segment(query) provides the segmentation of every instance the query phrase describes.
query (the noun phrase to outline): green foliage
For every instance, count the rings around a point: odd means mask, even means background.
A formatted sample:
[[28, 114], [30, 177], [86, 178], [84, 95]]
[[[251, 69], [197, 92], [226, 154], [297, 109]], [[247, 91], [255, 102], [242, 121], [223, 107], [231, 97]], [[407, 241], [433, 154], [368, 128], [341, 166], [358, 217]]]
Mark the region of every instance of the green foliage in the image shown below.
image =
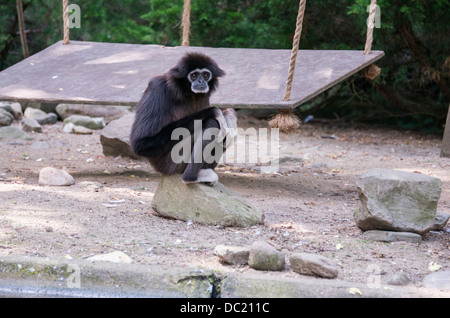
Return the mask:
[[[448, 22], [450, 14], [450, 2], [446, 0], [377, 0], [381, 10], [381, 27], [374, 30], [373, 50], [384, 50], [387, 56], [378, 63], [383, 72], [372, 83], [360, 75], [355, 76], [300, 108], [303, 116], [312, 113], [323, 116], [336, 116], [350, 120], [393, 120], [399, 127], [414, 128], [441, 127], [445, 120], [450, 96], [450, 30]], [[191, 27], [190, 44], [195, 46], [291, 49], [299, 0], [191, 0]], [[81, 7], [81, 29], [71, 29], [71, 40], [181, 45], [181, 18], [184, 0], [71, 0]], [[350, 49], [363, 50], [365, 42], [369, 0], [318, 0], [307, 2], [300, 49]], [[23, 0], [24, 4], [28, 44], [31, 55], [62, 39], [62, 6], [60, 0]], [[0, 3], [0, 70], [17, 62], [22, 58], [14, 0]]]

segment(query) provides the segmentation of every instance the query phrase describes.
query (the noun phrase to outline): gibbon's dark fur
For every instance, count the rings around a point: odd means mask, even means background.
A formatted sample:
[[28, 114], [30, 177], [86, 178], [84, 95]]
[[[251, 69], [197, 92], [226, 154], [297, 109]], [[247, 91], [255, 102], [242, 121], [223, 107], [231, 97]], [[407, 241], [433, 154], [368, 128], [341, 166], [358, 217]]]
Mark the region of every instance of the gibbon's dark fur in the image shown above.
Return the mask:
[[[218, 78], [226, 74], [209, 56], [198, 53], [188, 53], [179, 61], [177, 65], [164, 74], [151, 79], [137, 107], [135, 120], [132, 127], [130, 139], [132, 151], [137, 155], [147, 157], [154, 168], [164, 174], [183, 173], [183, 181], [195, 181], [200, 170], [209, 168], [214, 169], [218, 163], [209, 164], [205, 163], [174, 163], [171, 158], [171, 150], [180, 140], [171, 140], [172, 130], [181, 127], [187, 128], [193, 136], [194, 129], [194, 120], [202, 120], [202, 130], [209, 128], [221, 128], [217, 119], [219, 108], [211, 107], [209, 102], [210, 96], [218, 87]], [[210, 70], [212, 77], [208, 83], [210, 90], [206, 93], [194, 93], [191, 89], [191, 83], [187, 77], [192, 70], [205, 68]], [[202, 150], [209, 143], [203, 142]], [[192, 136], [191, 146], [195, 141]], [[232, 110], [232, 115], [236, 115]]]

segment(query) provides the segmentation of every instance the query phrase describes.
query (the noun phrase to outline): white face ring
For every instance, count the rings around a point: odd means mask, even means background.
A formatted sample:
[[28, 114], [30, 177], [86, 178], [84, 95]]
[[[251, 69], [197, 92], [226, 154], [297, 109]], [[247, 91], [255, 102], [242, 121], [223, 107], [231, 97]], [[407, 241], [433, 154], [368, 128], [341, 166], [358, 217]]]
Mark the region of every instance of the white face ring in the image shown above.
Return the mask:
[[[204, 81], [208, 82], [211, 80], [212, 76], [212, 74], [210, 70], [206, 68], [202, 68], [204, 69], [196, 69], [192, 71], [188, 74], [188, 79], [191, 83], [197, 80], [199, 74], [208, 74], [207, 78], [203, 78]], [[199, 73], [196, 75], [193, 73], [195, 73]]]
[[204, 94], [209, 92], [209, 87], [208, 83], [211, 79], [212, 78], [212, 74], [210, 70], [206, 68], [202, 68], [204, 69], [196, 69], [190, 72], [187, 77], [191, 84], [191, 90], [195, 93], [202, 93]]

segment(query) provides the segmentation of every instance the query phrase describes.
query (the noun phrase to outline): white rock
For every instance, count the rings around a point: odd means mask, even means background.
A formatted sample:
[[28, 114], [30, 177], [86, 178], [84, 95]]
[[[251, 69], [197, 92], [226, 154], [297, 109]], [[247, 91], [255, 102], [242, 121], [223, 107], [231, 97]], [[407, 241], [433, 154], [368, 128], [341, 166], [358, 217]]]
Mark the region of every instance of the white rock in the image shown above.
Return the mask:
[[103, 261], [107, 262], [120, 263], [131, 264], [133, 261], [128, 255], [120, 251], [115, 251], [110, 253], [104, 254], [100, 254], [87, 258], [87, 260], [92, 261]]
[[62, 170], [50, 167], [42, 168], [39, 174], [39, 185], [60, 186], [66, 186], [73, 185], [75, 182], [73, 177], [68, 173]]

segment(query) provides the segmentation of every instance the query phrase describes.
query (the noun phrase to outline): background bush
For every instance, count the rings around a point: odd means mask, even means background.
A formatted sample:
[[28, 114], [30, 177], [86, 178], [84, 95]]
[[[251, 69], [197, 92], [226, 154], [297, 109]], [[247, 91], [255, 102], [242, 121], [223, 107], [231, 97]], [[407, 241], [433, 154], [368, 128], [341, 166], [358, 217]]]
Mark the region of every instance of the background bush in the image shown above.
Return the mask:
[[[411, 1], [389, 0], [377, 0], [381, 10], [381, 28], [375, 29], [373, 49], [385, 51], [386, 56], [376, 64], [382, 68], [382, 73], [372, 83], [359, 74], [354, 76], [298, 108], [297, 112], [302, 116], [313, 114], [320, 117], [332, 118], [337, 117], [343, 120], [378, 123], [388, 123], [407, 129], [424, 129], [434, 132], [441, 132], [445, 121], [450, 98], [450, 29], [448, 21], [450, 14], [450, 4], [448, 0], [419, 0]], [[299, 0], [191, 0], [191, 45], [198, 46], [291, 49]], [[179, 45], [181, 36], [180, 25], [183, 0], [77, 0], [72, 1], [81, 7], [81, 29], [71, 29], [72, 40]], [[364, 50], [368, 0], [317, 0], [307, 2], [300, 49], [351, 49]], [[27, 37], [31, 55], [62, 39], [62, 14], [61, 1], [47, 0], [24, 0]], [[16, 13], [15, 0], [0, 4], [0, 70], [22, 60]]]

